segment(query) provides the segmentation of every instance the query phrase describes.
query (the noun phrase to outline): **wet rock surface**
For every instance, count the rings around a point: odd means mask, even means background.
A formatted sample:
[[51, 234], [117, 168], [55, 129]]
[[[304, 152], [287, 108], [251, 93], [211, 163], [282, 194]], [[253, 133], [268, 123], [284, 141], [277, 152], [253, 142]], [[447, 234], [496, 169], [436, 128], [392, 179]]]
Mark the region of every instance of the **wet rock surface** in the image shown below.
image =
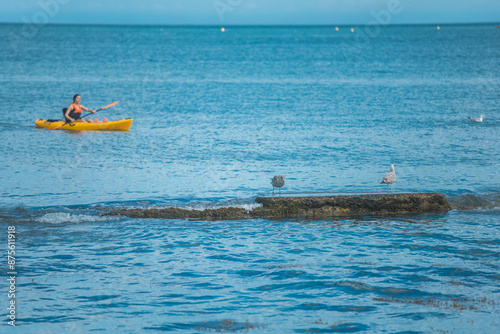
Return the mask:
[[261, 203], [274, 217], [305, 218], [316, 218], [349, 216], [370, 215], [386, 215], [409, 214], [446, 212], [451, 209], [443, 194], [437, 193], [406, 193], [404, 194], [387, 194], [365, 195], [334, 196], [314, 197], [281, 197], [267, 198], [261, 197], [256, 199], [256, 202]]
[[451, 209], [444, 195], [440, 193], [406, 193], [402, 194], [387, 194], [332, 196], [284, 197], [258, 197], [255, 201], [263, 206], [249, 210], [243, 208], [229, 207], [215, 209], [191, 210], [172, 207], [160, 209], [123, 209], [113, 211], [105, 215], [122, 215], [133, 218], [191, 219], [202, 220], [215, 220], [268, 219], [296, 218], [313, 219], [371, 215], [375, 216], [428, 213], [444, 213]]

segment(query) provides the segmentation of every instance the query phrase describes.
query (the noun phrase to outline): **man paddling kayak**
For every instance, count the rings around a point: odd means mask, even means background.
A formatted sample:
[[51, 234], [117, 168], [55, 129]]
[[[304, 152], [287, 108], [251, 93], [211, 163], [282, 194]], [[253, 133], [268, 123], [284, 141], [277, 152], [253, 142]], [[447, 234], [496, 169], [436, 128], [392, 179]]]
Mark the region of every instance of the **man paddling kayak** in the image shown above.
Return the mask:
[[80, 95], [76, 94], [73, 98], [74, 103], [70, 103], [67, 109], [64, 114], [65, 119], [69, 122], [83, 122], [90, 123], [93, 121], [90, 119], [81, 119], [81, 111], [84, 110], [88, 112], [94, 113], [97, 111], [89, 109], [81, 105], [80, 106], [81, 99]]

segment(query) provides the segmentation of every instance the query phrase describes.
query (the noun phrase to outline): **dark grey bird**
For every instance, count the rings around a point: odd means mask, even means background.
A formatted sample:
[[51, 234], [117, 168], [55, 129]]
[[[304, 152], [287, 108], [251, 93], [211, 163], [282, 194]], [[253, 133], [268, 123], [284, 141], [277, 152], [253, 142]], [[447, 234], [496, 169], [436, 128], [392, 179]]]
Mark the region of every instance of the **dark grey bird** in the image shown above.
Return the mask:
[[273, 196], [274, 194], [274, 188], [278, 188], [279, 190], [279, 195], [280, 193], [280, 188], [284, 186], [285, 182], [285, 176], [283, 175], [277, 175], [272, 178], [271, 183], [273, 187]]
[[391, 192], [392, 190], [392, 185], [396, 180], [396, 176], [394, 166], [392, 163], [390, 166], [390, 172], [385, 175], [381, 183], [382, 184], [387, 184], [387, 192], [389, 189], [389, 185], [391, 185]]

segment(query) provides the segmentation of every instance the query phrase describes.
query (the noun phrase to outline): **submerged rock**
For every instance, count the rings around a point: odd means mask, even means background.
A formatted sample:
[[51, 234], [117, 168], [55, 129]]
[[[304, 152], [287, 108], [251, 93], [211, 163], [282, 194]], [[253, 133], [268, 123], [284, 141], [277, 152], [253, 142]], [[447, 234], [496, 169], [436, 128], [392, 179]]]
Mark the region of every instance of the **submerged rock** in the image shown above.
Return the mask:
[[216, 209], [194, 210], [183, 209], [172, 207], [161, 209], [124, 209], [106, 214], [109, 215], [113, 215], [118, 214], [133, 218], [146, 218], [181, 219], [215, 220], [240, 219], [245, 219], [250, 218], [247, 213], [247, 210], [240, 208], [228, 207]]
[[388, 194], [333, 196], [285, 197], [257, 197], [255, 201], [263, 206], [249, 210], [242, 208], [228, 207], [215, 209], [195, 210], [182, 209], [173, 207], [161, 209], [124, 209], [108, 213], [107, 215], [122, 215], [133, 218], [191, 219], [204, 220], [229, 220], [252, 219], [258, 218], [267, 219], [294, 218], [309, 218], [320, 219], [341, 217], [370, 215], [374, 216], [429, 213], [443, 213], [451, 209], [444, 195], [440, 193], [408, 193], [404, 194]]

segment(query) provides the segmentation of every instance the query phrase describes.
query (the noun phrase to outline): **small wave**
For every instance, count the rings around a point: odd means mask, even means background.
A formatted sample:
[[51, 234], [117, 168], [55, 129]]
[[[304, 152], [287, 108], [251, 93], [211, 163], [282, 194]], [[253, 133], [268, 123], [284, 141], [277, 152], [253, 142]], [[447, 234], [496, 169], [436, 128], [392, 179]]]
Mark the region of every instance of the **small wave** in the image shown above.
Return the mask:
[[60, 212], [54, 213], [48, 213], [43, 216], [36, 219], [36, 221], [43, 223], [55, 224], [70, 223], [81, 223], [96, 222], [115, 221], [122, 220], [124, 217], [112, 216], [99, 216], [80, 214], [75, 214]]
[[199, 203], [191, 203], [184, 205], [178, 207], [187, 210], [197, 210], [201, 211], [207, 209], [217, 209], [233, 207], [234, 208], [241, 208], [250, 211], [254, 209], [262, 206], [262, 205], [253, 201], [234, 200], [230, 201], [210, 203], [205, 202]]
[[150, 327], [145, 327], [145, 329], [150, 329], [158, 331], [168, 331], [187, 330], [199, 332], [217, 332], [221, 333], [236, 332], [249, 332], [255, 330], [262, 330], [267, 328], [267, 326], [262, 324], [246, 322], [241, 322], [229, 319], [219, 320], [207, 321], [191, 323], [175, 323], [166, 325]]
[[178, 209], [202, 211], [208, 209], [238, 208], [249, 211], [262, 206], [262, 204], [255, 202], [253, 198], [237, 198], [228, 200], [204, 201], [205, 200], [197, 201], [192, 201], [185, 203], [181, 200], [170, 200], [159, 203], [155, 203], [154, 201], [147, 201], [128, 203], [122, 203], [119, 207], [126, 209], [141, 209], [139, 210], [155, 209], [162, 210], [160, 209], [174, 208]]
[[482, 195], [470, 193], [453, 196], [451, 196], [447, 199], [452, 208], [456, 210], [477, 210], [496, 211], [500, 210], [500, 193], [495, 193]]

